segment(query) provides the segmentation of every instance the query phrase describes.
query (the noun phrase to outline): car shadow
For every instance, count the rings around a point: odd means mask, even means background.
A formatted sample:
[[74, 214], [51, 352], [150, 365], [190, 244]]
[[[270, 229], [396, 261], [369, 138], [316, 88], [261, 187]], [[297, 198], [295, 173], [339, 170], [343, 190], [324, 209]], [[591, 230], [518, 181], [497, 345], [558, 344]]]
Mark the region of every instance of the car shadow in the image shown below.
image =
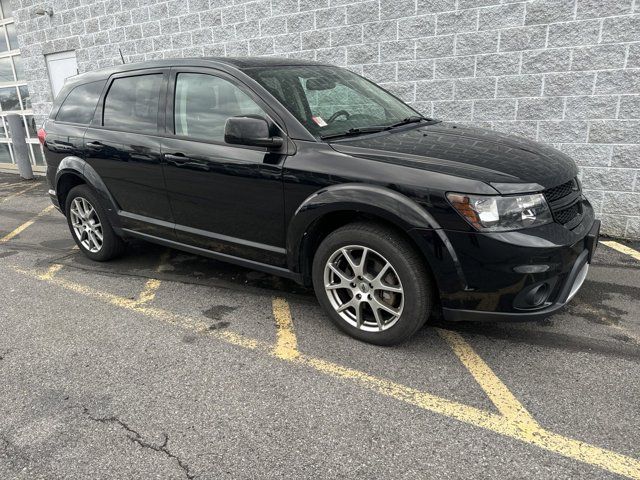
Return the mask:
[[[73, 267], [115, 276], [123, 275], [147, 278], [153, 277], [182, 283], [237, 290], [253, 294], [291, 296], [296, 300], [317, 305], [313, 290], [302, 286], [290, 280], [216, 260], [168, 248], [139, 240], [131, 240], [128, 245], [126, 253], [121, 257], [105, 263], [97, 263], [88, 259], [77, 250], [54, 261]], [[567, 352], [593, 353], [640, 363], [640, 348], [633, 340], [612, 335], [608, 338], [568, 334], [551, 330], [557, 320], [568, 321], [563, 316], [570, 315], [569, 321], [586, 320], [573, 309], [577, 308], [570, 306], [563, 311], [543, 321], [521, 323], [497, 322], [445, 322], [437, 309], [431, 319], [417, 335], [406, 343], [404, 347], [416, 348], [425, 341], [425, 337], [433, 334], [434, 327], [455, 331], [466, 335], [560, 350]], [[598, 298], [601, 304], [608, 297], [602, 293]], [[167, 262], [158, 270], [164, 255]], [[592, 286], [602, 288], [601, 284]], [[629, 293], [616, 291], [611, 293]], [[587, 291], [591, 289], [586, 283]]]

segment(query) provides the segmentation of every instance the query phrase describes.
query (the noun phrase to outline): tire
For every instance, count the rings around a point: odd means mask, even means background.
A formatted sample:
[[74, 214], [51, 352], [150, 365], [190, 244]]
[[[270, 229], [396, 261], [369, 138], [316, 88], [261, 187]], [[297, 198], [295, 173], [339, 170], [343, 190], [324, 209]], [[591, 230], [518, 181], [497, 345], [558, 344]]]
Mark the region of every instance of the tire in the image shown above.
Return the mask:
[[[412, 245], [396, 231], [372, 222], [358, 222], [341, 227], [328, 235], [322, 242], [315, 253], [312, 270], [312, 277], [315, 293], [320, 303], [336, 326], [356, 339], [373, 344], [387, 346], [398, 344], [407, 340], [423, 326], [430, 314], [435, 301], [434, 283], [424, 260]], [[366, 260], [362, 266], [362, 257]]]
[[[102, 206], [93, 190], [87, 185], [82, 184], [73, 188], [67, 196], [65, 211], [67, 222], [73, 238], [81, 251], [90, 259], [101, 262], [110, 260], [118, 256], [124, 251], [125, 245], [123, 240], [115, 234], [105, 210]], [[103, 235], [100, 243], [99, 235]]]

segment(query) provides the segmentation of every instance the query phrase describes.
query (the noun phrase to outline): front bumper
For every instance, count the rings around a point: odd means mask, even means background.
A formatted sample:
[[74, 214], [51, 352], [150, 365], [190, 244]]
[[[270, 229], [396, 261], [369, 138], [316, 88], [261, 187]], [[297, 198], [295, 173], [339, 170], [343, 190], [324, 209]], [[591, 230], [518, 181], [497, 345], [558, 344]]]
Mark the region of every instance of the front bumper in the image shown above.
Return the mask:
[[443, 308], [443, 318], [447, 321], [530, 321], [544, 318], [554, 313], [562, 308], [575, 296], [582, 286], [587, 275], [590, 262], [596, 247], [599, 233], [600, 221], [595, 221], [592, 229], [585, 239], [585, 248], [575, 261], [563, 285], [555, 302], [535, 310], [523, 311], [499, 312]]
[[489, 234], [462, 232], [446, 232], [459, 267], [460, 278], [454, 283], [450, 275], [446, 282], [439, 282], [443, 316], [447, 320], [527, 321], [543, 318], [562, 308], [577, 293], [585, 279], [598, 241], [600, 222], [594, 219], [589, 205], [589, 213], [580, 226], [572, 231], [554, 223], [538, 231], [520, 232], [510, 232], [506, 234]]

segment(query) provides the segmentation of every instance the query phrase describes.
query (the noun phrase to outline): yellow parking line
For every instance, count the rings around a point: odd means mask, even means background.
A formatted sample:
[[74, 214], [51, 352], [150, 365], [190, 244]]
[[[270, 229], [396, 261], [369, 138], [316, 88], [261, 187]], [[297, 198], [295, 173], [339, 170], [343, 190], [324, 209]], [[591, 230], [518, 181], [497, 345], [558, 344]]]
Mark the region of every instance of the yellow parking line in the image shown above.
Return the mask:
[[273, 350], [274, 355], [283, 359], [292, 359], [299, 356], [299, 352], [297, 348], [297, 339], [293, 327], [293, 323], [291, 318], [290, 309], [287, 301], [281, 298], [274, 298], [272, 302], [272, 309], [277, 328], [277, 338], [276, 345]]
[[232, 344], [251, 349], [258, 348], [258, 341], [230, 332], [221, 330], [210, 331], [208, 322], [172, 313], [166, 310], [144, 305], [139, 305], [137, 301], [99, 290], [59, 277], [50, 277], [45, 273], [41, 274], [35, 271], [12, 267], [16, 271], [25, 274], [76, 293], [108, 303], [112, 305], [139, 313], [147, 316], [156, 319], [201, 333], [209, 332]]
[[464, 339], [461, 335], [455, 332], [441, 329], [436, 329], [438, 333], [450, 346], [458, 358], [468, 370], [502, 415], [512, 420], [537, 426], [538, 424], [527, 410], [517, 399], [506, 386], [495, 374], [492, 370]]
[[[534, 423], [515, 421], [509, 417], [486, 411], [422, 391], [318, 358], [298, 352], [295, 356], [288, 355], [278, 356], [282, 360], [305, 366], [330, 376], [352, 381], [363, 387], [378, 393], [432, 412], [518, 440], [587, 464], [593, 465], [617, 474], [640, 480], [640, 461], [633, 458], [548, 431]], [[166, 322], [220, 339], [234, 345], [271, 354], [275, 352], [272, 345], [225, 330], [210, 330], [208, 323], [201, 320], [173, 313], [162, 309], [139, 305], [135, 301], [56, 277], [47, 280], [45, 274], [13, 267], [16, 271], [47, 281], [51, 284]], [[285, 327], [281, 345], [292, 348], [292, 339], [286, 337], [293, 334], [288, 309], [284, 310], [284, 299], [275, 304], [279, 308], [276, 321], [284, 323]]]
[[13, 193], [1, 199], [0, 198], [0, 203], [6, 202], [7, 201], [15, 197], [23, 194], [35, 188], [41, 184], [39, 183], [35, 183], [23, 189]]
[[156, 293], [161, 283], [161, 281], [157, 279], [149, 279], [146, 283], [136, 302], [138, 304], [142, 304], [147, 303], [151, 301], [155, 298]]
[[445, 416], [495, 432], [570, 458], [631, 478], [640, 479], [640, 461], [635, 459], [548, 431], [539, 425], [530, 414], [464, 339], [456, 333], [438, 329], [439, 334], [449, 343], [454, 352], [468, 369], [501, 413], [501, 416], [488, 412], [400, 384], [299, 352], [289, 307], [285, 300], [276, 298], [273, 302], [273, 313], [277, 327], [277, 342], [273, 351], [280, 359], [307, 366], [327, 375], [355, 381], [364, 387], [390, 397]]
[[[146, 282], [144, 287], [142, 291], [139, 295], [135, 303], [139, 305], [151, 302], [155, 299], [156, 293], [159, 288], [161, 284], [161, 280], [152, 278]], [[169, 256], [169, 250], [166, 250], [161, 256], [156, 272], [160, 272], [165, 270], [166, 266]]]
[[636, 260], [640, 261], [640, 252], [632, 248], [617, 242], [613, 241], [602, 241], [601, 239], [600, 243], [608, 247], [630, 256]]
[[12, 231], [8, 234], [1, 238], [0, 239], [0, 243], [4, 243], [10, 240], [32, 225], [38, 218], [46, 214], [54, 208], [54, 206], [50, 205], [43, 210], [35, 216]]
[[167, 270], [171, 251], [168, 249], [161, 254], [158, 266], [157, 265], [156, 272], [160, 273], [166, 270]]
[[506, 417], [487, 412], [399, 384], [372, 376], [365, 373], [302, 354], [298, 358], [290, 361], [304, 364], [326, 374], [355, 381], [362, 386], [382, 394], [427, 410], [515, 439], [584, 463], [590, 464], [623, 476], [640, 480], [640, 461], [633, 458], [548, 431], [538, 426], [529, 425], [523, 430], [521, 422], [515, 422]]
[[43, 280], [50, 280], [63, 268], [63, 264], [53, 264], [44, 274], [39, 277]]

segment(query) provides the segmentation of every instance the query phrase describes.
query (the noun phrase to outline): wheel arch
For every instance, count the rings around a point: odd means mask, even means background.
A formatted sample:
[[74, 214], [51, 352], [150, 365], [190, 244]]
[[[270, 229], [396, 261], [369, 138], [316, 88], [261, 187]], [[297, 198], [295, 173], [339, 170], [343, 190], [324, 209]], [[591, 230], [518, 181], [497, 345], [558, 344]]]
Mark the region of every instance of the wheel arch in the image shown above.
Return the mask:
[[341, 184], [321, 190], [306, 199], [296, 211], [289, 225], [287, 239], [288, 264], [290, 269], [301, 274], [304, 283], [309, 285], [311, 277], [311, 267], [316, 249], [327, 235], [338, 228], [349, 223], [363, 220], [376, 222], [394, 230], [407, 239], [416, 249], [424, 259], [434, 276], [434, 282], [438, 285], [438, 261], [433, 248], [425, 238], [425, 232], [432, 232], [435, 240], [440, 238], [434, 233], [441, 228], [433, 217], [422, 207], [404, 195], [384, 187], [359, 184]]
[[64, 158], [57, 167], [55, 178], [56, 195], [61, 209], [66, 214], [66, 202], [67, 196], [71, 189], [78, 185], [85, 184], [92, 188], [98, 196], [101, 204], [107, 212], [110, 221], [115, 230], [120, 233], [120, 224], [117, 213], [119, 209], [114, 199], [109, 191], [103, 181], [93, 167], [80, 157], [72, 156]]

